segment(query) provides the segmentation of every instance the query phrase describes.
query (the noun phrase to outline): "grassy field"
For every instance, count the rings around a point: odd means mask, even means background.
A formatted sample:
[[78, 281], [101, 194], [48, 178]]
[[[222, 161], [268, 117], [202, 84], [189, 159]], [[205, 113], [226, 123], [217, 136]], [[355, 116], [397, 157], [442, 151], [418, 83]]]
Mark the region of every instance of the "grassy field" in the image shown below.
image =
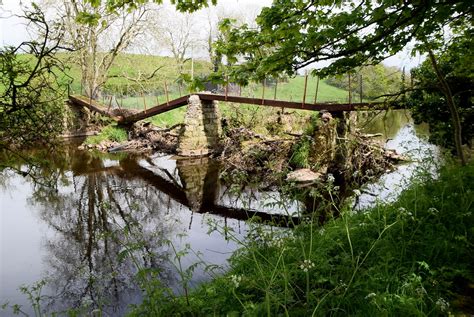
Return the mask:
[[[259, 98], [263, 96], [267, 99], [275, 99], [289, 101], [303, 101], [305, 78], [305, 76], [298, 76], [289, 79], [287, 82], [279, 82], [276, 86], [276, 90], [274, 84], [266, 87], [264, 92], [261, 84], [252, 84], [242, 90], [242, 95]], [[328, 85], [324, 80], [320, 80], [318, 88], [317, 102], [347, 102], [348, 98], [348, 93], [341, 89]], [[313, 103], [315, 99], [316, 88], [317, 84], [317, 78], [312, 76], [308, 76], [305, 102], [309, 103]]]
[[[119, 54], [114, 63], [108, 72], [109, 78], [104, 87], [105, 95], [112, 94], [118, 96], [122, 95], [127, 96], [133, 95], [140, 96], [142, 93], [147, 94], [151, 93], [156, 94], [161, 92], [164, 96], [165, 81], [169, 91], [178, 93], [178, 86], [177, 82], [178, 74], [178, 67], [174, 59], [169, 57], [143, 55], [135, 54]], [[74, 63], [74, 55], [63, 53], [58, 56], [69, 67], [68, 74], [72, 79], [71, 89], [73, 93], [81, 94], [85, 92], [81, 84], [81, 72], [79, 66]], [[197, 76], [209, 73], [211, 69], [211, 63], [204, 61], [196, 60], [194, 63], [194, 74]], [[148, 78], [157, 68], [158, 70], [152, 78], [147, 80], [143, 80], [138, 83], [129, 79]], [[190, 73], [191, 71], [191, 62], [187, 61], [184, 66], [184, 71]]]

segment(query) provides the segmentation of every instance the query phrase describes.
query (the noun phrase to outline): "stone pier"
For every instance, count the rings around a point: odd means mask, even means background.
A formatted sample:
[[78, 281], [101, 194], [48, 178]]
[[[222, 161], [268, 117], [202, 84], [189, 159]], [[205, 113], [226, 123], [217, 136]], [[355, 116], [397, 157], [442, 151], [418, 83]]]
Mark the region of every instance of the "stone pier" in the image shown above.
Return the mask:
[[217, 199], [219, 190], [218, 183], [219, 172], [218, 167], [215, 163], [213, 164], [208, 157], [201, 157], [197, 158], [183, 158], [176, 161], [179, 176], [183, 186], [191, 211], [197, 211], [201, 210], [202, 206], [213, 206]]
[[178, 154], [182, 156], [203, 156], [212, 153], [218, 145], [222, 130], [220, 123], [220, 116], [218, 108], [217, 101], [206, 101], [200, 100], [199, 96], [195, 95], [189, 97], [187, 110], [184, 121], [185, 127], [179, 138]]

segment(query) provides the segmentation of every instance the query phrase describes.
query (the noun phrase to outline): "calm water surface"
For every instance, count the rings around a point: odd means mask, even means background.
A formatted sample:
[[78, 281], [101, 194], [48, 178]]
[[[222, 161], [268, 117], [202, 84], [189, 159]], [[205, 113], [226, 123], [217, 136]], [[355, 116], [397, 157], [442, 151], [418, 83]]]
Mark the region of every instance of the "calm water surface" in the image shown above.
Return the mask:
[[[20, 285], [32, 286], [36, 281], [45, 280], [43, 308], [53, 311], [84, 305], [102, 309], [106, 316], [120, 316], [126, 313], [129, 304], [140, 303], [142, 294], [137, 284], [136, 275], [139, 268], [153, 268], [159, 272], [159, 279], [179, 293], [183, 291], [177, 271], [177, 252], [184, 251], [181, 261], [183, 270], [198, 262], [218, 265], [217, 274], [225, 270], [227, 259], [239, 245], [234, 239], [244, 241], [249, 228], [244, 221], [255, 214], [266, 220], [274, 214], [278, 223], [285, 224], [291, 216], [299, 216], [305, 205], [271, 192], [264, 192], [248, 189], [238, 193], [220, 183], [218, 165], [206, 159], [178, 160], [163, 155], [143, 156], [128, 154], [102, 155], [78, 151], [73, 145], [53, 154], [32, 153], [32, 156], [44, 156], [50, 163], [50, 167], [36, 172], [38, 179], [25, 178], [16, 173], [4, 171], [0, 174], [0, 233], [0, 303], [20, 304], [25, 312], [32, 314], [31, 304], [19, 290]], [[358, 208], [369, 206], [377, 199], [385, 200], [395, 196], [404, 183], [420, 166], [419, 162], [436, 154], [436, 149], [417, 135], [422, 135], [423, 129], [413, 127], [404, 112], [392, 112], [372, 120], [368, 120], [364, 130], [371, 133], [381, 132], [390, 141], [386, 145], [414, 158], [417, 162], [400, 166], [397, 170], [382, 177], [377, 183], [367, 185], [358, 200]], [[190, 287], [213, 277], [202, 264], [195, 268]], [[221, 234], [212, 228], [230, 228], [228, 234]], [[0, 311], [0, 316], [10, 316], [12, 311]]]
[[[135, 279], [138, 268], [152, 268], [158, 271], [160, 280], [178, 292], [182, 292], [177, 266], [185, 269], [198, 262], [220, 266], [216, 273], [225, 271], [226, 260], [239, 245], [235, 240], [243, 240], [248, 229], [245, 220], [256, 214], [265, 219], [272, 217], [284, 223], [287, 219], [280, 209], [276, 210], [267, 206], [283, 200], [277, 192], [262, 193], [248, 189], [238, 194], [220, 184], [218, 165], [207, 159], [175, 160], [167, 156], [154, 155], [147, 157], [130, 154], [102, 155], [79, 151], [73, 146], [63, 148], [60, 153], [50, 154], [51, 167], [40, 172], [36, 181], [12, 172], [2, 172], [0, 189], [1, 213], [1, 258], [0, 303], [20, 304], [28, 314], [32, 312], [30, 303], [18, 289], [22, 285], [31, 285], [40, 280], [48, 280], [43, 289], [45, 308], [55, 311], [86, 304], [104, 309], [106, 315], [119, 316], [125, 313], [129, 304], [141, 302], [141, 292]], [[190, 287], [211, 277], [200, 264], [194, 271]], [[286, 213], [297, 216], [301, 207], [298, 202], [285, 201]], [[230, 230], [225, 236], [211, 229], [225, 227]], [[176, 253], [184, 253], [178, 261]], [[1, 316], [10, 314], [2, 311]]]

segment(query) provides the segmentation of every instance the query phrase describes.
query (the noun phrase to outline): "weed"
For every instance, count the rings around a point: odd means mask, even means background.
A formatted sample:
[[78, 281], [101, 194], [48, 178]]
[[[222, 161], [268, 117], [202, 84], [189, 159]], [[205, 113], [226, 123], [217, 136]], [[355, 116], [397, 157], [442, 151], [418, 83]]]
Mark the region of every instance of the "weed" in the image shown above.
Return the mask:
[[98, 144], [104, 141], [122, 142], [126, 141], [128, 137], [127, 134], [126, 130], [125, 130], [114, 125], [109, 125], [102, 129], [102, 130], [99, 134], [99, 135], [88, 137], [85, 142], [87, 144]]
[[[459, 310], [454, 304], [460, 289], [455, 282], [461, 279], [472, 283], [474, 276], [472, 265], [474, 261], [474, 215], [472, 211], [474, 200], [474, 162], [465, 167], [449, 166], [442, 170], [437, 180], [426, 174], [422, 176], [392, 204], [382, 204], [360, 213], [355, 213], [348, 209], [341, 210], [341, 216], [320, 227], [314, 216], [291, 231], [273, 231], [251, 224], [248, 238], [240, 242], [229, 230], [225, 232], [226, 236], [239, 242], [243, 247], [232, 256], [228, 273], [202, 285], [184, 298], [179, 296], [168, 299], [156, 298], [160, 303], [161, 315], [233, 315], [340, 316], [355, 315], [366, 316], [445, 315]], [[146, 312], [146, 303], [139, 308]], [[153, 302], [154, 298], [147, 298], [147, 302]]]

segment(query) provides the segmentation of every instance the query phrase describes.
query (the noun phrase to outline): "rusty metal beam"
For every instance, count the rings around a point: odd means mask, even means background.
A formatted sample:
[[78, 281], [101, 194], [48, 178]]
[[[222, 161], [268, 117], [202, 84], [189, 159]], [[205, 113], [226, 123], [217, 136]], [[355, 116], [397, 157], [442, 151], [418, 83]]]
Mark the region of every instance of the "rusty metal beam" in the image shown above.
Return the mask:
[[187, 105], [189, 97], [189, 95], [184, 96], [159, 105], [152, 107], [145, 111], [142, 111], [132, 115], [124, 117], [121, 121], [122, 124], [128, 124], [136, 122], [168, 111], [178, 108], [182, 106]]
[[69, 98], [69, 102], [70, 102], [77, 105], [85, 107], [90, 110], [101, 114], [107, 116], [116, 121], [121, 121], [123, 117], [117, 116], [115, 116], [108, 111], [104, 106], [93, 99], [84, 96], [76, 95], [70, 95]]
[[213, 100], [247, 104], [252, 104], [262, 106], [262, 101], [264, 105], [273, 107], [298, 109], [315, 111], [326, 110], [330, 112], [353, 111], [374, 110], [387, 108], [387, 104], [382, 102], [366, 103], [318, 103], [314, 104], [306, 103], [302, 106], [302, 102], [285, 101], [268, 99], [255, 98], [235, 96], [227, 96], [227, 101], [223, 95], [209, 94], [197, 93], [201, 100], [213, 101]]

